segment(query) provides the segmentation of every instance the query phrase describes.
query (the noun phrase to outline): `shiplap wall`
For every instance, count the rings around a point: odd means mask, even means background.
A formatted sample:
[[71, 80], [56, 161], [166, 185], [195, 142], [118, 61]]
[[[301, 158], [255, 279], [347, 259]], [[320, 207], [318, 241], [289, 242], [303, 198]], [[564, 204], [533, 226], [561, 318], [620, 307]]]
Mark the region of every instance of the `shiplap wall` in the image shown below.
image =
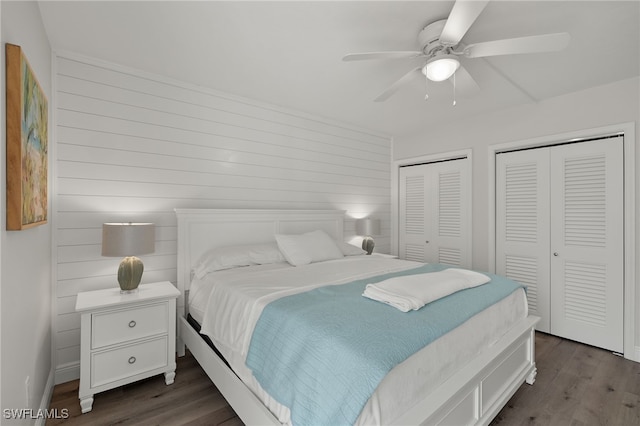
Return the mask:
[[156, 224], [156, 252], [142, 257], [145, 266], [143, 282], [176, 281], [176, 221], [173, 208], [267, 208], [346, 209], [345, 235], [353, 237], [355, 226], [352, 218], [368, 216], [381, 218], [383, 235], [376, 238], [377, 251], [388, 252], [390, 244], [390, 138], [302, 113], [171, 80], [163, 77], [67, 53], [57, 53], [55, 61], [55, 100], [54, 239], [57, 275], [54, 306], [56, 314], [55, 329], [56, 383], [78, 378], [80, 319], [74, 310], [77, 292], [117, 286], [116, 275], [119, 259], [101, 257], [101, 227], [104, 222], [150, 221]]

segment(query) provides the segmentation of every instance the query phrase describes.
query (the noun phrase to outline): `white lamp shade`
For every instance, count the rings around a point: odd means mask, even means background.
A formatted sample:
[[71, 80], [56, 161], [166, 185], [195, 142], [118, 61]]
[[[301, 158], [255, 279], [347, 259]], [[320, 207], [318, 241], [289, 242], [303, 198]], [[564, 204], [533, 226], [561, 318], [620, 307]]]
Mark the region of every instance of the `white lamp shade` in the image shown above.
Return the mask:
[[460, 65], [460, 62], [452, 55], [441, 57], [427, 63], [427, 65], [423, 68], [423, 72], [427, 77], [428, 79], [436, 82], [443, 81], [451, 77], [456, 72]]
[[113, 257], [133, 256], [151, 253], [155, 252], [155, 227], [153, 223], [104, 223], [102, 233], [102, 255]]
[[363, 219], [356, 219], [356, 234], [359, 235], [369, 236], [374, 235], [380, 235], [380, 220], [371, 218], [365, 218]]

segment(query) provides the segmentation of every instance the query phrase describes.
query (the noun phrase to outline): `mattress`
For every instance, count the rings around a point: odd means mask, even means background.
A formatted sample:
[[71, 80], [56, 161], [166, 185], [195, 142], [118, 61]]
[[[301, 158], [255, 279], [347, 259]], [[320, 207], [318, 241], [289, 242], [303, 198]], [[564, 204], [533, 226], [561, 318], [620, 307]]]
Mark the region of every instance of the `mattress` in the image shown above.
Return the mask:
[[[282, 423], [290, 424], [290, 413], [288, 408], [280, 404], [264, 391], [245, 364], [252, 331], [264, 307], [270, 302], [286, 295], [295, 294], [328, 285], [337, 285], [372, 276], [415, 268], [421, 263], [375, 256], [353, 256], [335, 260], [294, 267], [284, 263], [251, 266], [214, 272], [192, 282], [189, 297], [189, 312], [202, 326], [201, 333], [209, 337], [242, 381], [254, 392]], [[493, 344], [519, 320], [527, 316], [526, 296], [523, 290], [518, 290], [480, 313], [416, 353], [394, 368], [382, 381], [358, 417], [357, 424], [386, 424], [397, 418], [418, 401], [426, 397], [477, 354]]]

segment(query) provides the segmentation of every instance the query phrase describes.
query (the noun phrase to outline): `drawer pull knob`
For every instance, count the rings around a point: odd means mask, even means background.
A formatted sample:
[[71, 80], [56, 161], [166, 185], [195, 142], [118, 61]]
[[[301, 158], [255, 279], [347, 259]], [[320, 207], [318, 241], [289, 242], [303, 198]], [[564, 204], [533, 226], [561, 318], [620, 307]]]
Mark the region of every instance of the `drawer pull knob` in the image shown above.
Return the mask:
[[136, 358], [133, 356], [132, 356], [128, 359], [128, 363], [130, 364], [134, 364], [136, 362]]
[[131, 328], [135, 327], [136, 325], [136, 321], [133, 320], [129, 322], [128, 326]]

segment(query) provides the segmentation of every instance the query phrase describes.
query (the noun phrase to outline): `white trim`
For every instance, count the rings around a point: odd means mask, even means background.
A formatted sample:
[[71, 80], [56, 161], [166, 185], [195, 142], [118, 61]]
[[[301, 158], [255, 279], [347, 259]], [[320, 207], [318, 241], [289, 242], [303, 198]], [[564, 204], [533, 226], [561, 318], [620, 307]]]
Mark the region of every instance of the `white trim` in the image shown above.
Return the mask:
[[[63, 383], [57, 379], [62, 376], [59, 372], [57, 342], [58, 344], [58, 302], [57, 298], [58, 290], [57, 281], [58, 268], [57, 223], [58, 219], [57, 210], [57, 197], [53, 195], [57, 193], [58, 162], [57, 159], [57, 58], [54, 52], [52, 52], [51, 59], [51, 92], [49, 105], [50, 109], [49, 145], [48, 143], [49, 154], [50, 186], [49, 184], [50, 203], [49, 220], [51, 236], [51, 280], [53, 284], [51, 291], [51, 319], [50, 323], [51, 335], [51, 365], [54, 366], [54, 384]], [[79, 378], [79, 362], [78, 364], [77, 377], [74, 378]]]
[[[38, 413], [43, 413], [48, 411], [50, 403], [53, 393], [55, 384], [54, 381], [54, 372], [52, 368], [49, 374], [45, 386], [42, 398], [40, 404]], [[34, 424], [37, 426], [44, 426], [46, 423], [46, 416], [39, 416]]]
[[80, 360], [68, 363], [62, 365], [56, 366], [55, 371], [55, 385], [68, 382], [74, 380], [80, 379]]
[[496, 245], [495, 234], [496, 204], [495, 181], [496, 166], [495, 157], [497, 153], [520, 149], [547, 146], [590, 138], [604, 137], [619, 133], [624, 133], [624, 184], [625, 188], [624, 199], [624, 225], [625, 229], [624, 262], [625, 266], [624, 277], [624, 357], [640, 363], [640, 353], [635, 345], [636, 289], [636, 204], [635, 174], [636, 162], [635, 148], [636, 140], [634, 121], [607, 126], [564, 133], [492, 145], [488, 146], [488, 272], [495, 272], [495, 255]]
[[[6, 88], [5, 71], [6, 63], [4, 67], [0, 67], [0, 80], [5, 82], [5, 87], [4, 91], [6, 99]], [[2, 284], [2, 275], [0, 272], [0, 329], [1, 331], [2, 317], [1, 313], [2, 301], [1, 292]], [[3, 246], [4, 236], [0, 238], [0, 271], [2, 268], [2, 254], [4, 250]], [[0, 211], [5, 211], [6, 195], [0, 197]], [[6, 148], [0, 153], [0, 164], [6, 164]], [[0, 102], [0, 116], [6, 117], [4, 111], [5, 106], [5, 102]], [[2, 340], [0, 337], [0, 370], [2, 365]], [[2, 34], [1, 30], [2, 16], [2, 5], [0, 1], [0, 34]], [[3, 140], [6, 146], [6, 131], [0, 138], [0, 140]], [[0, 386], [0, 406], [2, 401], [2, 386]], [[6, 119], [5, 117], [4, 122], [6, 128]]]
[[[399, 252], [398, 243], [399, 245], [399, 186], [399, 166], [396, 161], [392, 160], [390, 168], [390, 202], [389, 206], [390, 212], [390, 248], [389, 252], [391, 255], [398, 256]], [[393, 159], [393, 155], [395, 148], [395, 141], [392, 137], [390, 145], [390, 159]]]
[[[466, 158], [469, 160], [467, 177], [468, 193], [469, 200], [468, 201], [469, 210], [473, 213], [473, 164], [472, 149], [460, 150], [394, 160], [391, 167], [391, 184], [390, 188], [391, 196], [391, 232], [390, 236], [391, 240], [391, 255], [399, 255], [399, 175], [401, 167], [426, 163], [451, 160], [461, 158]], [[469, 237], [468, 242], [469, 263], [473, 265], [473, 233], [472, 222], [473, 214], [468, 214], [468, 221]]]

